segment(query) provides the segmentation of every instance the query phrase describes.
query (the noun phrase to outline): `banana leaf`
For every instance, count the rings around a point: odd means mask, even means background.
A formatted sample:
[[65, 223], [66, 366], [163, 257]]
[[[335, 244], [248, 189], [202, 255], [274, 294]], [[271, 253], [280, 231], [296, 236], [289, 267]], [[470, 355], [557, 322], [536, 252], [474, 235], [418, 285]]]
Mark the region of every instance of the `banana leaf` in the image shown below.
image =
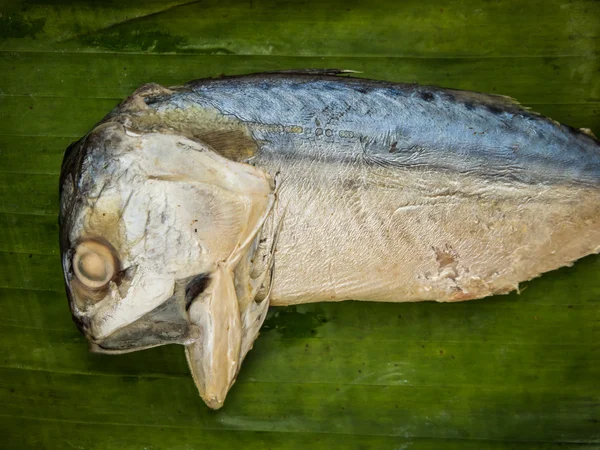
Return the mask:
[[599, 449], [600, 445], [600, 257], [594, 256], [521, 285], [520, 293], [458, 304], [384, 304], [349, 302], [273, 308], [222, 410], [210, 411], [198, 397], [180, 346], [167, 346], [120, 356], [92, 355], [71, 321], [61, 275], [57, 236], [58, 178], [63, 150], [138, 86], [150, 81], [173, 86], [196, 78], [295, 68], [335, 68], [359, 70], [364, 77], [451, 87], [513, 96], [530, 108], [572, 126], [600, 130], [600, 1], [492, 1], [294, 1], [272, 0], [138, 1], [0, 0], [0, 428], [2, 449], [193, 449], [342, 448], [457, 449]]

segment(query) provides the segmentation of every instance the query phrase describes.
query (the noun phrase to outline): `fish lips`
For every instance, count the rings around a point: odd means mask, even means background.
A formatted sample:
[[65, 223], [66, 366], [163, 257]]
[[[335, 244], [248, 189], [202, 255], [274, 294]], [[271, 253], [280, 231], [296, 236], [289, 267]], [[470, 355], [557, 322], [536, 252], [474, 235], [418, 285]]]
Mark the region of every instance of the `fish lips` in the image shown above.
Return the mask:
[[[174, 294], [162, 304], [130, 324], [118, 329], [106, 337], [99, 340], [92, 339], [89, 330], [89, 318], [78, 316], [73, 310], [73, 318], [80, 329], [90, 342], [90, 350], [99, 353], [124, 353], [169, 344], [176, 344], [187, 345], [198, 339], [200, 332], [198, 328], [189, 321], [188, 309], [196, 297], [204, 291], [211, 281], [210, 273], [200, 273], [199, 275], [191, 276], [176, 281]], [[82, 322], [78, 325], [78, 320]]]
[[130, 352], [168, 344], [185, 344], [193, 340], [194, 330], [192, 325], [188, 322], [184, 304], [178, 295], [173, 295], [170, 299], [130, 324], [118, 329], [106, 337], [96, 341], [84, 332], [89, 341], [90, 350], [97, 353], [109, 353], [114, 354]]

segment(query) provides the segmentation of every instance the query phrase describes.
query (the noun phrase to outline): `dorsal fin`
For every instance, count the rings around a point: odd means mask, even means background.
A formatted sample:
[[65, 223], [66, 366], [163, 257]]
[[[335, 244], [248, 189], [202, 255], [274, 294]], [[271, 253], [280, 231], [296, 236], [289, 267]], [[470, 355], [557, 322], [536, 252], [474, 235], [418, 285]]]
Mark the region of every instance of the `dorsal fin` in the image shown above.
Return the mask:
[[290, 69], [275, 71], [268, 71], [262, 73], [269, 74], [304, 75], [329, 76], [336, 76], [346, 74], [351, 74], [362, 73], [362, 72], [349, 69], [342, 69], [324, 68], [320, 69], [318, 68], [316, 69]]

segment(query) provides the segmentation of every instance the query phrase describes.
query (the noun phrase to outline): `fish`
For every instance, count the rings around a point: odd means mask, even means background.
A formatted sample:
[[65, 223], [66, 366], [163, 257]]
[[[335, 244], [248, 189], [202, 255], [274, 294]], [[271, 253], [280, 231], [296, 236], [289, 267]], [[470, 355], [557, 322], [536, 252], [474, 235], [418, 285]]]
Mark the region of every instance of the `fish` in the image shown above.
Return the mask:
[[386, 302], [433, 301], [453, 303], [517, 291], [521, 283], [600, 251], [600, 143], [589, 130], [571, 128], [531, 111], [509, 97], [435, 87], [362, 79], [340, 70], [326, 69], [255, 74], [196, 80], [180, 86], [166, 87], [152, 83], [141, 86], [65, 152], [60, 179], [60, 244], [63, 272], [72, 318], [94, 352], [117, 354], [168, 344], [183, 344], [192, 377], [204, 402], [212, 409], [221, 408], [271, 306], [351, 300]]

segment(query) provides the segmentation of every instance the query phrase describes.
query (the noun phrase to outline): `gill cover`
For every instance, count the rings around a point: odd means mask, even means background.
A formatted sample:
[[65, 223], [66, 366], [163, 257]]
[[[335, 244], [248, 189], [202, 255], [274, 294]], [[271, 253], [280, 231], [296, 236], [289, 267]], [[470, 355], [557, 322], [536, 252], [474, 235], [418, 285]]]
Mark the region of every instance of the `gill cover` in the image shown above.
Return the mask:
[[[242, 360], [250, 349], [266, 316], [269, 302], [268, 296], [258, 302], [254, 301], [266, 278], [271, 273], [273, 258], [269, 260], [263, 270], [255, 280], [250, 276], [251, 256], [257, 244], [257, 239], [268, 215], [272, 212], [275, 197], [269, 186], [253, 186], [251, 182], [241, 183], [237, 182], [237, 178], [240, 174], [235, 172], [235, 165], [244, 166], [225, 159], [230, 164], [234, 165], [227, 177], [233, 183], [227, 188], [237, 194], [238, 201], [243, 200], [245, 207], [245, 226], [240, 233], [232, 251], [226, 259], [216, 261], [209, 286], [195, 298], [189, 308], [189, 318], [191, 323], [199, 329], [199, 338], [186, 346], [186, 357], [194, 380], [201, 396], [207, 405], [214, 409], [220, 408], [240, 369]], [[277, 236], [271, 236], [272, 250]]]
[[[272, 258], [256, 270], [252, 258], [267, 219], [272, 211], [275, 197], [271, 179], [263, 172], [247, 164], [226, 159], [202, 142], [167, 132], [138, 133], [115, 123], [106, 123], [98, 127], [65, 157], [61, 187], [61, 246], [66, 286], [74, 319], [88, 339], [92, 350], [107, 353], [120, 353], [170, 343], [184, 343], [188, 363], [201, 397], [212, 408], [220, 407], [239, 370], [241, 362], [255, 340], [268, 308], [268, 297], [255, 301], [258, 292], [269, 280]], [[272, 232], [265, 240], [273, 242]]]

